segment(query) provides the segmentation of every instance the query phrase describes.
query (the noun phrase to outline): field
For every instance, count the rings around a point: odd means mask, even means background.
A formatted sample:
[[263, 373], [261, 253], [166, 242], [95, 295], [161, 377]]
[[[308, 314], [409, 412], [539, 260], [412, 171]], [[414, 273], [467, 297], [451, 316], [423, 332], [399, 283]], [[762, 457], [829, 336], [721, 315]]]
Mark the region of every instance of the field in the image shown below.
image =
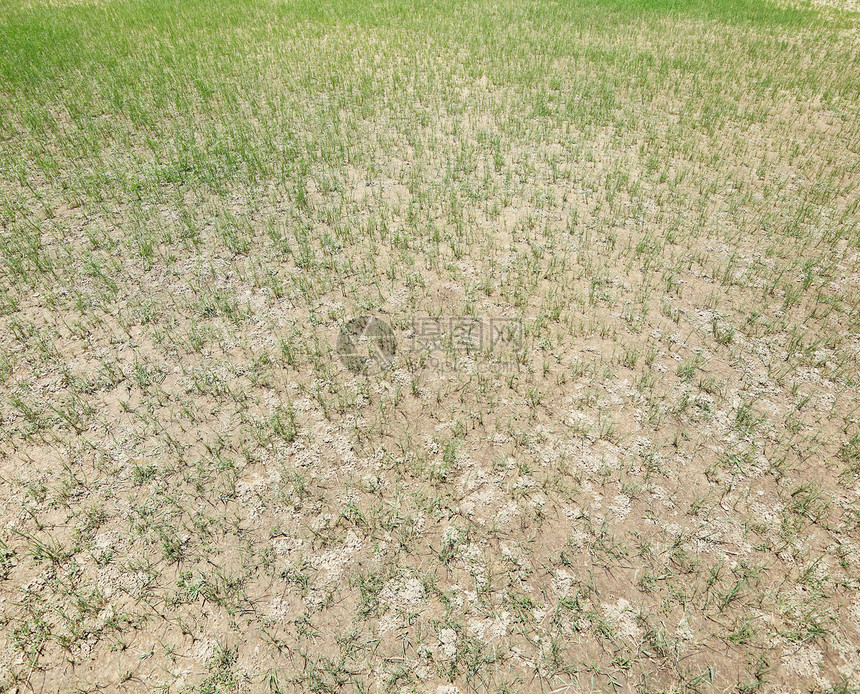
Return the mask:
[[860, 692], [860, 18], [855, 5], [770, 3], [758, 0], [6, 0], [0, 14], [0, 690], [15, 692], [578, 692]]

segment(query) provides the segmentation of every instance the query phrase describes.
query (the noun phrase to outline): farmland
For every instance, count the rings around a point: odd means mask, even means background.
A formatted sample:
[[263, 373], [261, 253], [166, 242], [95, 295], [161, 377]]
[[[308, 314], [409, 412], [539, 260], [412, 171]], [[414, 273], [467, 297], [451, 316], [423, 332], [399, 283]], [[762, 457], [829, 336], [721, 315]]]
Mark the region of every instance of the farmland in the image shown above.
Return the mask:
[[315, 692], [851, 692], [860, 689], [860, 17], [850, 5], [727, 0], [321, 0], [93, 0], [9, 0], [0, 14], [0, 691]]

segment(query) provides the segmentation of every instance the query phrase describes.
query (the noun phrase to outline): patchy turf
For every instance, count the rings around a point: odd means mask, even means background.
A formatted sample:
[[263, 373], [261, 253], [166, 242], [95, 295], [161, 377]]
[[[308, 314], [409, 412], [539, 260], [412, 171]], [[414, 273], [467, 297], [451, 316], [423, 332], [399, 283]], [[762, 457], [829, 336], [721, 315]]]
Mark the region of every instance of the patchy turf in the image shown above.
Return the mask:
[[335, 692], [849, 692], [860, 688], [860, 230], [860, 81], [856, 14], [825, 6], [726, 0], [403, 2], [148, 1], [40, 2], [15, 0], [0, 9], [0, 688], [22, 691]]

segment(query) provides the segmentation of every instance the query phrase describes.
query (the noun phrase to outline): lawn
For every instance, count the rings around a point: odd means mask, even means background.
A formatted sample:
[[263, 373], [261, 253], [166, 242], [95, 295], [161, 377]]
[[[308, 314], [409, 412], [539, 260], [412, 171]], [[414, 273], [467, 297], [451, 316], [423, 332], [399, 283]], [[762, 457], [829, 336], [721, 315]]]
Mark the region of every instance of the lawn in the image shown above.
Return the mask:
[[860, 14], [852, 4], [725, 0], [5, 0], [0, 15], [0, 691], [556, 693], [629, 692], [860, 692]]

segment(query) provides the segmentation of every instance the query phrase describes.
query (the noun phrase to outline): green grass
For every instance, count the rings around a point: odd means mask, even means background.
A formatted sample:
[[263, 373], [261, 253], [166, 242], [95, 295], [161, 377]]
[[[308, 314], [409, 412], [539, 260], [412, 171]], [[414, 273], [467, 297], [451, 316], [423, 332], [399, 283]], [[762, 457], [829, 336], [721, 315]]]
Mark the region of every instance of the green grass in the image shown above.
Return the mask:
[[[763, 2], [689, 3], [522, 4], [493, 11], [480, 2], [465, 7], [415, 3], [220, 3], [213, 8], [198, 3], [97, 3], [90, 6], [6, 8], [1, 33], [5, 141], [26, 144], [24, 163], [19, 148], [4, 148], [4, 163], [21, 182], [38, 171], [52, 185], [69, 189], [68, 197], [93, 194], [132, 197], [166, 184], [218, 185], [239, 179], [250, 183], [297, 178], [308, 165], [344, 157], [337, 144], [347, 136], [361, 153], [362, 120], [339, 123], [345, 109], [364, 120], [378, 117], [385, 103], [405, 124], [437, 109], [440, 101], [456, 108], [452, 82], [484, 75], [497, 87], [524, 89], [539, 129], [564, 121], [583, 127], [624, 124], [643, 115], [659, 117], [660, 97], [681, 98], [693, 126], [713, 134], [726, 119], [752, 124], [766, 116], [755, 104], [782, 90], [821, 95], [828, 103], [857, 96], [851, 72], [835, 69], [856, 59], [850, 46], [820, 45], [816, 37], [831, 30], [811, 10], [777, 9]], [[684, 50], [640, 47], [628, 40], [634, 33], [657, 33], [667, 22], [679, 23], [689, 43]], [[366, 41], [376, 45], [376, 58], [405, 55], [409, 62], [383, 79], [371, 79], [358, 57]], [[795, 49], [781, 33], [786, 23], [804, 35], [813, 54]], [[423, 69], [413, 53], [423, 57], [426, 65], [438, 60], [433, 69]], [[722, 21], [741, 19], [741, 29], [730, 29]], [[738, 111], [740, 95], [753, 103]], [[724, 43], [728, 31], [738, 34], [730, 44]], [[737, 61], [737, 51], [748, 52], [748, 60]], [[307, 133], [308, 122], [323, 128]], [[691, 94], [685, 89], [704, 80]], [[755, 60], [763, 51], [771, 60]]]
[[[860, 104], [856, 14], [822, 4], [751, 1], [375, 2], [42, 2], [16, 0], [0, 6], [0, 566], [0, 687], [40, 690], [403, 692], [719, 691], [854, 691], [860, 684], [858, 574], [858, 335], [860, 331]], [[361, 314], [388, 322], [398, 343], [392, 368], [355, 374], [337, 356], [338, 333]], [[466, 350], [449, 334], [434, 348], [412, 349], [415, 318], [518, 321], [523, 333]]]

